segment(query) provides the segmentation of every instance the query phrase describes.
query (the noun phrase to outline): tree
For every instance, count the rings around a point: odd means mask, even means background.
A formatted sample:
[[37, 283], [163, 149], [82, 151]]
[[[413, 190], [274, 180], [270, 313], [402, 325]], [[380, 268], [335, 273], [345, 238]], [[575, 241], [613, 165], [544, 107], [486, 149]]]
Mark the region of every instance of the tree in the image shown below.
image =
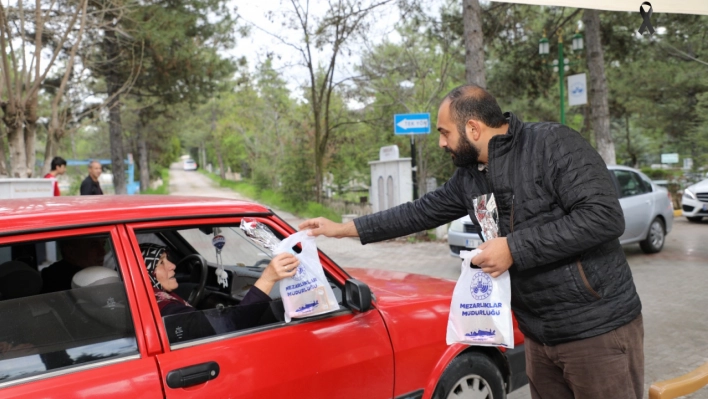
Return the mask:
[[[18, 1], [17, 8], [6, 8], [0, 4], [0, 44], [3, 56], [0, 65], [0, 105], [3, 111], [3, 121], [7, 129], [8, 144], [11, 156], [10, 173], [13, 177], [29, 177], [33, 175], [35, 160], [35, 148], [38, 114], [38, 102], [40, 89], [49, 72], [54, 66], [57, 59], [69, 37], [73, 33], [76, 20], [84, 11], [79, 31], [79, 36], [75, 38], [74, 50], [78, 45], [84, 25], [86, 0], [72, 6], [65, 4], [63, 9], [53, 9], [57, 3], [53, 2], [44, 10], [40, 0], [36, 0], [34, 9], [25, 10], [23, 1]], [[53, 46], [49, 60], [43, 68], [41, 54], [47, 41]], [[54, 29], [44, 30], [46, 23], [55, 23]], [[13, 45], [18, 38], [20, 43], [20, 49], [15, 49]], [[32, 58], [28, 62], [27, 55], [29, 49], [33, 50]], [[64, 75], [68, 76], [71, 72], [71, 62]], [[34, 13], [34, 19], [26, 17], [29, 12]], [[34, 37], [31, 36], [30, 29], [34, 29]], [[57, 93], [60, 99], [61, 93]]]
[[[441, 25], [443, 21], [435, 19], [425, 19], [421, 16], [399, 26], [396, 30], [402, 39], [400, 43], [395, 43], [385, 40], [364, 53], [361, 61], [357, 68], [359, 75], [356, 80], [359, 102], [367, 104], [360, 119], [365, 120], [371, 131], [369, 136], [365, 140], [372, 145], [369, 152], [358, 151], [369, 156], [362, 164], [378, 155], [378, 146], [396, 143], [405, 151], [408, 147], [409, 137], [394, 136], [391, 127], [391, 115], [398, 113], [409, 113], [428, 112], [435, 121], [439, 104], [444, 94], [456, 85], [455, 76], [464, 76], [464, 71], [457, 67], [457, 54], [461, 52], [459, 44], [454, 35], [445, 34]], [[417, 153], [417, 184], [422, 194], [427, 177], [446, 179], [452, 174], [453, 168], [450, 160], [439, 156], [442, 152], [437, 147], [438, 138], [433, 130], [433, 134], [415, 138]]]
[[[331, 0], [323, 17], [317, 18], [309, 8], [309, 2], [302, 3], [298, 0], [291, 0], [292, 9], [289, 15], [289, 27], [298, 30], [301, 35], [301, 42], [291, 42], [283, 36], [276, 35], [280, 40], [298, 51], [309, 76], [307, 99], [312, 113], [312, 123], [314, 130], [314, 145], [316, 194], [316, 200], [321, 202], [328, 144], [338, 125], [332, 122], [330, 108], [336, 87], [343, 82], [335, 80], [336, 63], [352, 37], [366, 31], [367, 20], [372, 12], [383, 5], [391, 3], [393, 0], [380, 0], [365, 4], [358, 0]], [[328, 52], [325, 63], [318, 63], [315, 52]]]
[[482, 10], [478, 0], [463, 0], [463, 16], [465, 47], [465, 75], [467, 84], [474, 84], [486, 89], [485, 59], [484, 48], [484, 37], [482, 25]]
[[[143, 125], [136, 130], [141, 168], [148, 168], [147, 155], [142, 152], [147, 149], [145, 123], [165, 112], [169, 106], [182, 102], [193, 104], [210, 97], [219, 87], [222, 81], [234, 72], [234, 63], [220, 56], [217, 51], [232, 47], [235, 22], [232, 18], [223, 0], [190, 0], [177, 2], [154, 1], [138, 3], [126, 2], [126, 12], [121, 15], [107, 13], [105, 19], [114, 18], [105, 27], [101, 44], [102, 50], [94, 64], [94, 72], [105, 80], [107, 88], [111, 144], [111, 157], [114, 170], [122, 171], [124, 155], [120, 97], [126, 94], [140, 98], [139, 104], [141, 116], [137, 120]], [[114, 183], [117, 193], [125, 193], [125, 177], [123, 173], [114, 173]], [[146, 174], [142, 173], [141, 185], [146, 186]], [[130, 82], [129, 93], [125, 83]]]
[[610, 130], [610, 116], [608, 106], [608, 87], [605, 75], [605, 66], [600, 28], [599, 10], [586, 9], [583, 14], [583, 22], [585, 26], [586, 48], [590, 81], [590, 88], [589, 93], [592, 122], [597, 150], [607, 165], [616, 165], [615, 147]]

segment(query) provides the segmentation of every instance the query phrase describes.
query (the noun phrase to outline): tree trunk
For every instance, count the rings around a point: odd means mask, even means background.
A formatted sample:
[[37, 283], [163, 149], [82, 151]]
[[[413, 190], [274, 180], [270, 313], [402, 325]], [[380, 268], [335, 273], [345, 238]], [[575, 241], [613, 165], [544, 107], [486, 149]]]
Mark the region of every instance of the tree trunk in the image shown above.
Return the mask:
[[8, 127], [8, 142], [10, 150], [11, 160], [10, 171], [11, 177], [18, 178], [24, 178], [28, 177], [26, 165], [25, 141], [24, 128], [22, 124], [18, 126]]
[[150, 180], [148, 157], [148, 152], [147, 141], [143, 132], [144, 127], [140, 120], [137, 124], [137, 133], [138, 155], [138, 159], [140, 171], [140, 191], [145, 192], [149, 188]]
[[[111, 152], [111, 159], [113, 174], [113, 183], [116, 194], [126, 194], [127, 192], [124, 160], [125, 158], [123, 145], [121, 116], [120, 107], [120, 94], [117, 94], [121, 88], [121, 82], [119, 74], [109, 66], [105, 76], [108, 87], [108, 95], [113, 96], [107, 105], [109, 112], [109, 132]], [[106, 29], [103, 44], [106, 60], [115, 60], [119, 59], [117, 40], [114, 29]]]
[[0, 176], [4, 176], [8, 175], [7, 164], [8, 166], [8, 161], [6, 151], [6, 135], [4, 129], [0, 128]]
[[225, 169], [221, 150], [219, 146], [218, 145], [214, 147], [217, 155], [217, 159], [219, 164], [219, 172], [220, 178], [225, 180], [226, 178], [226, 173]]
[[586, 31], [587, 54], [590, 79], [590, 93], [591, 116], [597, 149], [604, 161], [609, 165], [616, 165], [615, 149], [610, 130], [610, 120], [608, 102], [608, 88], [605, 75], [604, 62], [604, 56], [602, 51], [601, 42], [599, 11], [586, 9], [583, 15], [583, 21]]
[[38, 118], [37, 113], [37, 104], [38, 100], [37, 96], [34, 96], [28, 100], [26, 115], [26, 119], [24, 131], [24, 138], [26, 159], [27, 171], [27, 177], [32, 177], [34, 173], [36, 160], [36, 140], [37, 122]]
[[56, 150], [56, 146], [54, 136], [54, 130], [51, 124], [47, 132], [47, 137], [45, 147], [45, 152], [44, 163], [40, 172], [41, 176], [45, 176], [51, 169], [51, 162], [54, 156]]
[[484, 59], [484, 40], [482, 28], [481, 11], [479, 0], [463, 0], [463, 17], [465, 48], [465, 75], [467, 84], [475, 84], [486, 89], [486, 83]]

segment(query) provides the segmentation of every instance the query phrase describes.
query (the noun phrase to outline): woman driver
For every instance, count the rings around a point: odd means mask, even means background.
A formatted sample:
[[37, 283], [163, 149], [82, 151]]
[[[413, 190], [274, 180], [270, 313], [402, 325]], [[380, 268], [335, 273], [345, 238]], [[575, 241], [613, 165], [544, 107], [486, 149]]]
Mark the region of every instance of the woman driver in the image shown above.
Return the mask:
[[173, 292], [179, 286], [175, 276], [175, 264], [168, 260], [166, 247], [154, 244], [146, 243], [139, 246], [153, 287], [158, 306], [166, 328], [171, 343], [193, 339], [255, 326], [266, 309], [271, 299], [268, 295], [276, 282], [287, 277], [292, 277], [296, 272], [300, 262], [294, 255], [287, 253], [278, 255], [272, 259], [260, 277], [238, 305], [226, 308], [222, 311], [206, 314], [196, 309], [183, 299]]

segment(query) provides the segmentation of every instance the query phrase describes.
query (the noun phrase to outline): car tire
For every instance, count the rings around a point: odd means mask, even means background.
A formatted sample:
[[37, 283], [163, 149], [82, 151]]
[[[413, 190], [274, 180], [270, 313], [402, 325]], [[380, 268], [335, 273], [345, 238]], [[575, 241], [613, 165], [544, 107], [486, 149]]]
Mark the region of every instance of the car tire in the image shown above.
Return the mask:
[[690, 222], [697, 223], [702, 221], [703, 217], [699, 216], [697, 217], [687, 217], [687, 220]]
[[663, 247], [665, 240], [665, 231], [664, 222], [658, 217], [652, 221], [646, 239], [640, 242], [640, 246], [643, 251], [648, 254], [656, 253], [660, 252]]
[[440, 379], [433, 395], [433, 399], [460, 399], [469, 398], [502, 399], [506, 397], [502, 375], [496, 364], [488, 357], [480, 353], [471, 352], [462, 354], [455, 358], [448, 366]]

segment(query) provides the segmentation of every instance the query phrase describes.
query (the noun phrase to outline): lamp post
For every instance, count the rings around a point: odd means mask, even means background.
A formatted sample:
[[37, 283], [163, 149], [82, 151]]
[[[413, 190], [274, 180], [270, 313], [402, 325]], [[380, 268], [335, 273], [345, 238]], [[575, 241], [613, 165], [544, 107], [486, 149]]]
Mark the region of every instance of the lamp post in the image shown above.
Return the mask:
[[[564, 95], [564, 82], [565, 72], [568, 71], [570, 66], [577, 64], [577, 61], [571, 61], [567, 58], [564, 58], [562, 29], [558, 29], [558, 59], [554, 59], [548, 66], [553, 68], [553, 71], [559, 73], [560, 100], [560, 120], [561, 124], [565, 124]], [[579, 56], [580, 53], [583, 49], [583, 37], [577, 30], [572, 39], [572, 51]], [[539, 54], [544, 58], [549, 55], [549, 41], [544, 30], [544, 36], [539, 42]]]

